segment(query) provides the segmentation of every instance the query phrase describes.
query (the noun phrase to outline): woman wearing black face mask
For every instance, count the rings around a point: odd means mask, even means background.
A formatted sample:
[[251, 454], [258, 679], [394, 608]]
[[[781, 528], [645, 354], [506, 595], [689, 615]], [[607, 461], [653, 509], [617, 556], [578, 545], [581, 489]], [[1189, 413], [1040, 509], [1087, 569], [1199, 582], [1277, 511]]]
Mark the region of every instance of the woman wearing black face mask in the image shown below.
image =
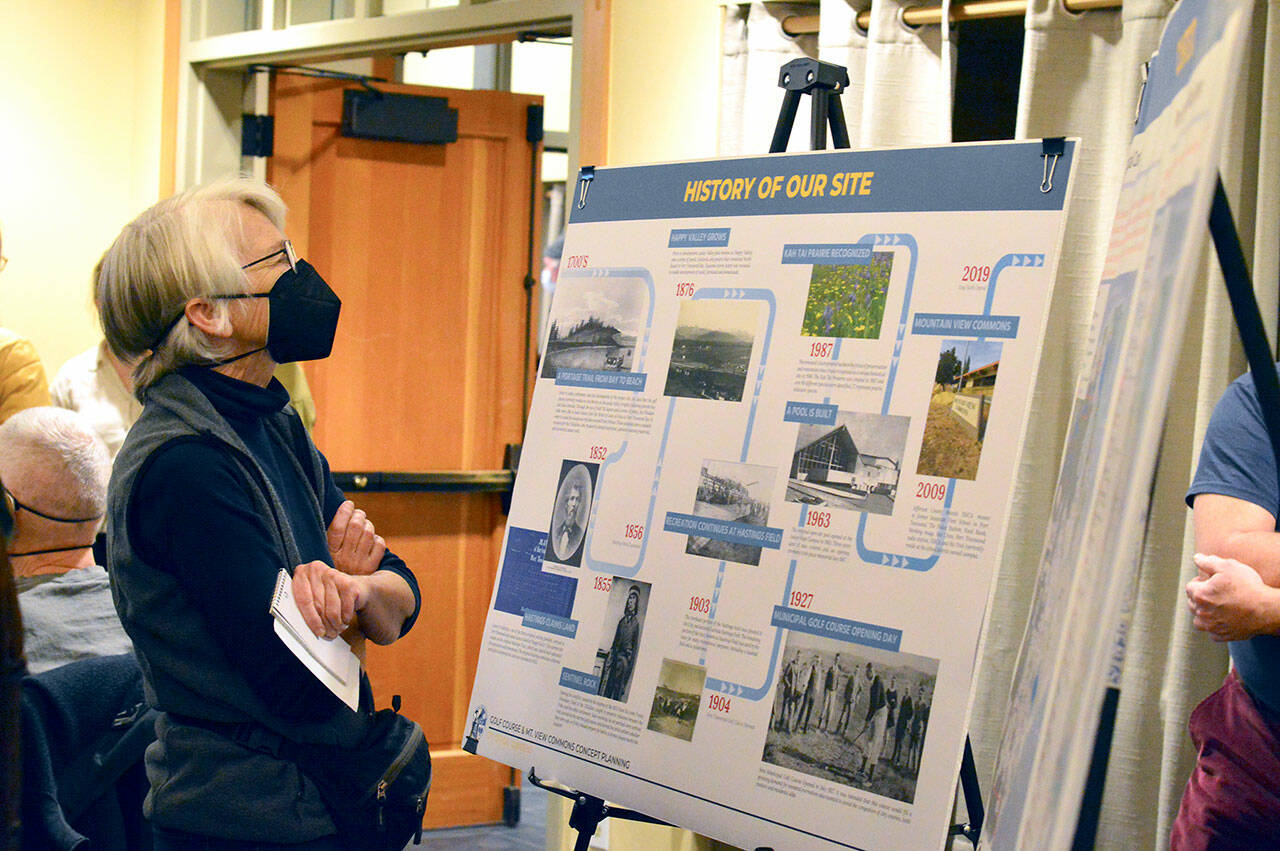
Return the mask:
[[[333, 637], [345, 631], [388, 644], [406, 632], [418, 614], [419, 592], [412, 574], [340, 492], [272, 373], [278, 363], [326, 357], [331, 349], [341, 302], [313, 267], [297, 257], [283, 232], [284, 206], [269, 186], [237, 178], [198, 188], [152, 207], [124, 229], [103, 259], [97, 293], [107, 343], [118, 356], [139, 360], [133, 382], [144, 409], [116, 459], [108, 498], [107, 552], [117, 608], [136, 648], [161, 719], [146, 763], [153, 788], [145, 806], [160, 849], [243, 848], [337, 849], [332, 821], [313, 784], [286, 758], [243, 744], [245, 730], [295, 741], [346, 745], [359, 736], [360, 719], [314, 677], [275, 635], [269, 608], [278, 570], [287, 569], [304, 618], [318, 636]], [[362, 710], [371, 698], [362, 688]]]

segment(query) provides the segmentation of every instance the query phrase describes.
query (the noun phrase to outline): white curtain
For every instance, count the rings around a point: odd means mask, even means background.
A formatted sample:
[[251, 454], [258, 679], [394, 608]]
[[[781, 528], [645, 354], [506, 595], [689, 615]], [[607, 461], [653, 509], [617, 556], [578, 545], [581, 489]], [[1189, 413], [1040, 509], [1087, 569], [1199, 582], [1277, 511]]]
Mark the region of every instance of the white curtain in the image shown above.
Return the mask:
[[[977, 695], [971, 729], [983, 791], [989, 793], [1008, 691], [1034, 584], [1075, 382], [1087, 367], [1088, 330], [1140, 86], [1141, 66], [1154, 49], [1173, 0], [1126, 0], [1122, 10], [1067, 13], [1058, 0], [1031, 0], [1026, 17], [1017, 137], [1076, 136], [1082, 139], [1066, 236], [1021, 468], [1015, 484], [1015, 505], [974, 688]], [[1189, 515], [1182, 500], [1209, 414], [1228, 382], [1245, 369], [1211, 247], [1206, 246], [1203, 264], [1205, 284], [1193, 306], [1168, 414], [1144, 552], [1098, 837], [1098, 848], [1166, 848], [1169, 828], [1194, 756], [1185, 732], [1190, 709], [1220, 683], [1227, 666], [1225, 650], [1192, 630], [1183, 605], [1182, 586], [1193, 573]], [[951, 47], [939, 26], [912, 29], [901, 23], [902, 0], [822, 0], [818, 58], [848, 67], [851, 85], [842, 99], [853, 143], [857, 147], [942, 143], [950, 140]], [[1221, 168], [1254, 273], [1264, 317], [1275, 317], [1277, 270], [1280, 266], [1280, 153], [1279, 110], [1257, 107], [1276, 100], [1280, 25], [1260, 2]], [[724, 90], [737, 92], [735, 119], [721, 121], [721, 154], [754, 153], [765, 149], [782, 96], [776, 89], [777, 67], [797, 55], [813, 55], [809, 42], [777, 43], [781, 19], [798, 11], [784, 4], [755, 2], [726, 6]], [[751, 67], [753, 31], [771, 25], [774, 39], [755, 80], [730, 79], [734, 67]], [[860, 11], [871, 12], [865, 32], [855, 22]], [[747, 117], [754, 113], [768, 120], [754, 127]]]
[[[725, 7], [722, 37], [721, 83], [718, 152], [726, 157], [768, 153], [782, 102], [783, 91], [778, 85], [779, 70], [784, 64], [798, 58], [817, 56], [817, 36], [790, 37], [782, 30], [782, 21], [789, 17], [815, 14], [819, 8], [815, 3], [795, 2], [733, 4]], [[807, 103], [803, 103], [792, 129], [790, 150], [806, 150], [808, 136]]]
[[[911, 28], [902, 22], [903, 10], [920, 4], [914, 0], [823, 0], [821, 7], [820, 60], [845, 66], [850, 71], [849, 93], [843, 97], [852, 143], [857, 147], [947, 143], [951, 140], [950, 105], [952, 83], [951, 62], [945, 61], [941, 26]], [[865, 30], [858, 26], [857, 16], [868, 11], [870, 20]]]
[[[779, 68], [788, 61], [805, 55], [847, 67], [851, 83], [841, 99], [850, 138], [855, 147], [942, 143], [950, 141], [951, 62], [943, 61], [944, 49], [940, 26], [912, 28], [901, 23], [901, 12], [915, 0], [824, 0], [820, 3], [758, 2], [726, 5], [722, 45], [721, 113], [717, 151], [726, 157], [767, 152], [783, 98], [777, 83]], [[821, 13], [821, 28], [818, 36], [788, 37], [781, 27], [785, 18]], [[806, 98], [795, 121], [788, 151], [808, 150], [809, 112]], [[865, 31], [857, 25], [857, 13], [870, 10], [871, 19]]]

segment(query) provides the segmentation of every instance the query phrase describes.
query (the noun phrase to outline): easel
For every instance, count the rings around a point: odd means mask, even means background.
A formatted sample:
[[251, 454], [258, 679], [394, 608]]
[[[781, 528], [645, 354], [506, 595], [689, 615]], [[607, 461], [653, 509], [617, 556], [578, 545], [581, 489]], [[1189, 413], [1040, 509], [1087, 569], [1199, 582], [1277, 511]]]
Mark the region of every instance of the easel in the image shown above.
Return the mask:
[[[791, 134], [801, 94], [812, 95], [810, 150], [826, 149], [826, 130], [829, 123], [834, 148], [850, 148], [850, 142], [839, 96], [849, 84], [848, 71], [844, 67], [802, 57], [785, 64], [780, 71], [778, 84], [785, 92], [769, 153], [785, 152]], [[959, 780], [969, 818], [967, 823], [953, 824], [948, 832], [952, 836], [963, 836], [976, 846], [985, 817], [985, 813], [970, 739], [966, 736]]]
[[[1253, 289], [1251, 278], [1225, 190], [1220, 175], [1216, 183], [1208, 221], [1209, 231], [1223, 276], [1239, 337], [1252, 375], [1271, 445], [1280, 471], [1280, 378], [1277, 374], [1275, 354], [1270, 345]], [[1120, 692], [1110, 686], [1105, 695], [1073, 844], [1073, 851], [1088, 851], [1094, 847]]]
[[[827, 131], [829, 126], [834, 149], [848, 149], [850, 145], [846, 122], [839, 97], [849, 83], [847, 68], [802, 57], [786, 64], [780, 69], [778, 86], [785, 90], [769, 153], [785, 152], [793, 127], [801, 95], [811, 95], [811, 150], [824, 150], [827, 146]], [[536, 775], [536, 768], [532, 766], [527, 779], [536, 787], [574, 802], [568, 824], [577, 834], [573, 851], [588, 851], [591, 839], [600, 823], [608, 818], [670, 826], [665, 822], [634, 810], [613, 807], [599, 797], [545, 782]], [[950, 836], [963, 835], [976, 845], [985, 815], [971, 743], [967, 737], [959, 776], [969, 817], [969, 823], [952, 825], [949, 831]], [[586, 166], [580, 176], [578, 207], [583, 206], [594, 169]], [[774, 851], [769, 846], [759, 846], [753, 851]]]
[[531, 767], [528, 778], [533, 785], [541, 789], [573, 801], [573, 806], [569, 819], [569, 827], [578, 832], [573, 851], [588, 851], [591, 839], [601, 821], [610, 818], [648, 823], [663, 826], [671, 826], [665, 822], [630, 809], [612, 807], [601, 798], [544, 782], [536, 776], [536, 768]]

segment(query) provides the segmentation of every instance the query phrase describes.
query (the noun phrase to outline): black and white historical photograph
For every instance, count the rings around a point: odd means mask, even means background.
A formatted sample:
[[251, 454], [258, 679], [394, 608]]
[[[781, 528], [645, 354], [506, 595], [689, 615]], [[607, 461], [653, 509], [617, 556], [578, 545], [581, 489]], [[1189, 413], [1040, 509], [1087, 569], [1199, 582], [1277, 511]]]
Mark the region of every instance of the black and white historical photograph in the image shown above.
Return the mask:
[[595, 484], [599, 468], [598, 464], [564, 459], [558, 482], [545, 555], [545, 560], [576, 567], [580, 565], [590, 516]]
[[648, 308], [648, 288], [643, 280], [636, 278], [610, 278], [566, 279], [562, 278], [556, 288], [543, 355], [541, 377], [555, 379], [560, 368], [630, 372], [638, 335], [646, 320]]
[[705, 667], [671, 659], [664, 658], [660, 671], [646, 729], [687, 741], [692, 740], [706, 677]]
[[887, 515], [893, 512], [910, 421], [908, 417], [848, 411], [839, 411], [834, 425], [800, 424], [785, 497], [787, 501]]
[[763, 757], [764, 762], [907, 803], [913, 803], [937, 676], [938, 662], [934, 659], [886, 650], [790, 631], [777, 680]]
[[742, 400], [754, 343], [760, 320], [761, 303], [752, 301], [687, 299], [681, 303], [664, 395], [738, 402]]
[[[776, 468], [719, 460], [703, 460], [692, 513], [697, 516], [756, 526], [767, 526], [769, 517], [770, 500], [776, 473]], [[692, 534], [687, 536], [686, 553], [750, 565], [758, 565], [762, 548], [757, 545]]]
[[621, 577], [611, 577], [610, 590], [594, 670], [599, 679], [597, 694], [615, 701], [627, 702], [638, 653], [651, 588], [651, 584]]

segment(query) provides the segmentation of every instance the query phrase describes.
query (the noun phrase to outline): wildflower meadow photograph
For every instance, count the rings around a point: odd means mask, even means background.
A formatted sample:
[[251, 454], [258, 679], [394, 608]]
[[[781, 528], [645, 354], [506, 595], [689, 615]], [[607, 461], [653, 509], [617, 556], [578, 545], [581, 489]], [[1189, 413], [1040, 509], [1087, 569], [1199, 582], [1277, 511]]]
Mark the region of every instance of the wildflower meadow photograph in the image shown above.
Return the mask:
[[891, 276], [893, 254], [889, 252], [873, 252], [867, 262], [853, 265], [815, 265], [812, 269], [807, 302], [801, 332], [803, 336], [879, 339]]

